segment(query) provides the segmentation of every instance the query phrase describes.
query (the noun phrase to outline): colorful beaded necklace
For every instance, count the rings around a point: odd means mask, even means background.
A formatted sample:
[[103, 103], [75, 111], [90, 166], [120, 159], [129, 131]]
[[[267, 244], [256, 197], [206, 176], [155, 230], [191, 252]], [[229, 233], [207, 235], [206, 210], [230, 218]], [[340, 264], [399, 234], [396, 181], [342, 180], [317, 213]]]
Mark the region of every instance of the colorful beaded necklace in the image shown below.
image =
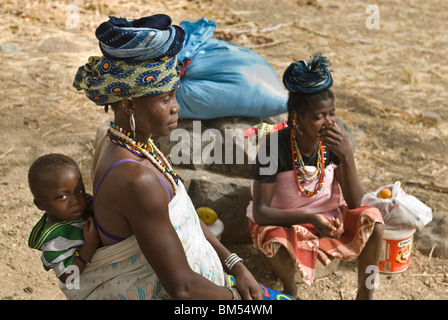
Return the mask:
[[155, 167], [159, 169], [170, 182], [173, 188], [174, 196], [177, 192], [178, 184], [178, 178], [171, 165], [160, 150], [156, 147], [152, 139], [150, 137], [147, 144], [145, 144], [137, 140], [132, 139], [129, 132], [128, 132], [111, 121], [107, 134], [107, 138], [112, 142], [128, 150], [140, 158], [147, 158]]
[[[295, 131], [294, 126], [291, 130], [291, 145], [293, 165], [294, 174], [296, 178], [296, 184], [301, 194], [306, 197], [311, 197], [316, 194], [322, 189], [324, 182], [325, 172], [324, 168], [326, 157], [326, 147], [322, 145], [319, 140], [319, 146], [316, 169], [313, 173], [307, 171], [303, 162], [302, 158], [295, 135]], [[304, 185], [307, 181], [312, 182], [316, 180], [318, 180], [315, 186], [314, 191], [307, 190]]]

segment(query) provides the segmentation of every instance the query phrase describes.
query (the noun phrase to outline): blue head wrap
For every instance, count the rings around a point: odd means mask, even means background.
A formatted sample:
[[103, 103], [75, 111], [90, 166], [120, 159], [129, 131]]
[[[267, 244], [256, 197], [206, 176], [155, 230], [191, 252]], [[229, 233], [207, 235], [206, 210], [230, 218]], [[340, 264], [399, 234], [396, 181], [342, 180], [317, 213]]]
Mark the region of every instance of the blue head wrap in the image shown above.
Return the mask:
[[157, 14], [155, 15], [134, 20], [134, 19], [110, 17], [110, 20], [102, 23], [96, 30], [95, 34], [99, 42], [100, 48], [103, 54], [107, 58], [117, 60], [134, 60], [141, 61], [154, 60], [164, 56], [175, 56], [182, 48], [185, 37], [185, 32], [180, 26], [171, 25], [171, 18], [164, 14]]
[[333, 80], [329, 68], [331, 64], [327, 59], [320, 54], [318, 54], [312, 57], [311, 61], [303, 60], [293, 63], [285, 70], [283, 77], [283, 83], [290, 92], [300, 94], [312, 94], [329, 89], [333, 85]]

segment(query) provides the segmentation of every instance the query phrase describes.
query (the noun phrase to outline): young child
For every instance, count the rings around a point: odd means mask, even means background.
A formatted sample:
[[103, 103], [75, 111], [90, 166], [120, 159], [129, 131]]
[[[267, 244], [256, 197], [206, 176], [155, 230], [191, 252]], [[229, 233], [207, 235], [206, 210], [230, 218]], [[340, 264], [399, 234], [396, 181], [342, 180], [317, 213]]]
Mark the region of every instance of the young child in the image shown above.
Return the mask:
[[[373, 287], [368, 284], [367, 278], [372, 272], [370, 267], [378, 265], [382, 239], [383, 223], [381, 215], [376, 208], [360, 205], [364, 192], [356, 170], [353, 151], [348, 140], [336, 123], [336, 119], [333, 93], [330, 89], [333, 83], [328, 61], [322, 55], [315, 55], [311, 61], [301, 60], [290, 65], [284, 73], [283, 83], [289, 91], [288, 110], [288, 127], [269, 135], [259, 151], [259, 155], [253, 169], [253, 200], [247, 208], [251, 235], [255, 244], [270, 260], [274, 272], [283, 283], [284, 292], [294, 297], [298, 296], [295, 275], [297, 269], [306, 283], [312, 285], [317, 258], [325, 265], [335, 258], [346, 260], [358, 258], [358, 299], [372, 299]], [[275, 165], [259, 161], [263, 151]]]
[[74, 271], [69, 266], [77, 266], [80, 275], [88, 265], [100, 242], [98, 233], [92, 218], [88, 213], [88, 208], [91, 196], [85, 193], [85, 189], [80, 170], [76, 163], [70, 157], [60, 154], [48, 154], [38, 158], [31, 166], [28, 173], [28, 180], [30, 189], [34, 197], [34, 204], [41, 210], [46, 212], [32, 230], [28, 243], [29, 247], [42, 251], [41, 259], [46, 270], [53, 269], [59, 280], [65, 284], [67, 279]]

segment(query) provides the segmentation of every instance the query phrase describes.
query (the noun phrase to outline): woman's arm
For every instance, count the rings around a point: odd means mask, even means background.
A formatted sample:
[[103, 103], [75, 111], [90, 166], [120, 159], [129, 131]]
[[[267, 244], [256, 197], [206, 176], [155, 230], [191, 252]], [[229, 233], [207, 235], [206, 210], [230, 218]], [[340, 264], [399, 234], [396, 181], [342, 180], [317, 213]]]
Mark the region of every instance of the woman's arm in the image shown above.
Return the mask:
[[354, 157], [354, 154], [350, 144], [347, 138], [336, 124], [335, 122], [333, 125], [325, 128], [320, 132], [320, 138], [323, 144], [339, 157], [342, 163], [335, 169], [335, 175], [341, 187], [344, 198], [349, 208], [352, 209], [359, 207], [361, 204], [362, 198], [364, 194], [364, 190], [357, 173]]
[[354, 209], [359, 207], [362, 202], [362, 198], [364, 194], [364, 190], [362, 185], [358, 177], [354, 160], [350, 159], [344, 161], [343, 162], [341, 158], [341, 164], [336, 168], [335, 173], [336, 178], [341, 186], [342, 191], [344, 199], [347, 204], [349, 209]]
[[173, 299], [232, 299], [232, 294], [226, 287], [217, 285], [192, 270], [187, 260], [184, 249], [179, 238], [170, 221], [168, 209], [168, 201], [166, 190], [161, 186], [155, 173], [142, 169], [138, 174], [132, 175], [123, 191], [119, 204], [134, 233], [144, 255], [156, 273], [164, 288]]
[[[255, 279], [251, 273], [245, 266], [242, 262], [237, 262], [231, 270], [227, 270], [227, 272], [235, 277], [235, 285], [238, 290], [238, 292], [244, 300], [263, 300], [263, 292], [259, 284]], [[223, 266], [225, 266], [225, 261], [229, 256], [231, 254], [229, 250], [223, 246], [221, 242], [217, 238], [204, 223], [200, 221], [202, 229], [206, 238], [210, 243], [216, 251], [220, 259]]]
[[306, 214], [295, 211], [285, 211], [281, 209], [271, 207], [271, 202], [275, 192], [276, 187], [276, 183], [264, 183], [254, 180], [253, 189], [253, 214], [254, 222], [261, 225], [268, 225], [285, 226], [287, 227], [298, 224], [312, 224], [322, 236], [332, 237], [338, 229], [335, 225], [323, 216], [319, 214]]

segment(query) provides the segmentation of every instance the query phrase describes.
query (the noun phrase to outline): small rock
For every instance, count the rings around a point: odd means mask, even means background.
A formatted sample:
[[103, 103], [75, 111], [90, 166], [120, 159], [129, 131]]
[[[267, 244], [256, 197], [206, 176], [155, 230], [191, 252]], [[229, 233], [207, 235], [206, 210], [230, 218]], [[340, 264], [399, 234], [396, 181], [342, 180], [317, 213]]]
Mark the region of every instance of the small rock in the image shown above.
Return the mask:
[[342, 277], [344, 273], [342, 271], [338, 271], [337, 270], [333, 271], [333, 274], [338, 277]]
[[6, 42], [0, 45], [0, 47], [1, 51], [6, 54], [15, 54], [21, 51], [21, 47], [16, 44], [12, 43], [10, 43]]
[[44, 52], [51, 52], [55, 53], [68, 52], [79, 52], [79, 46], [73, 42], [70, 41], [61, 37], [55, 36], [54, 37], [50, 37], [43, 39], [40, 43], [38, 47], [38, 50]]
[[25, 293], [32, 293], [33, 292], [33, 288], [31, 287], [27, 287], [23, 289]]
[[442, 119], [439, 114], [436, 113], [431, 111], [425, 110], [426, 111], [422, 111], [421, 116], [422, 118], [438, 123], [442, 121]]
[[17, 295], [17, 293], [12, 293], [14, 294], [8, 294], [10, 295], [3, 296], [2, 300], [15, 300], [15, 299]]

